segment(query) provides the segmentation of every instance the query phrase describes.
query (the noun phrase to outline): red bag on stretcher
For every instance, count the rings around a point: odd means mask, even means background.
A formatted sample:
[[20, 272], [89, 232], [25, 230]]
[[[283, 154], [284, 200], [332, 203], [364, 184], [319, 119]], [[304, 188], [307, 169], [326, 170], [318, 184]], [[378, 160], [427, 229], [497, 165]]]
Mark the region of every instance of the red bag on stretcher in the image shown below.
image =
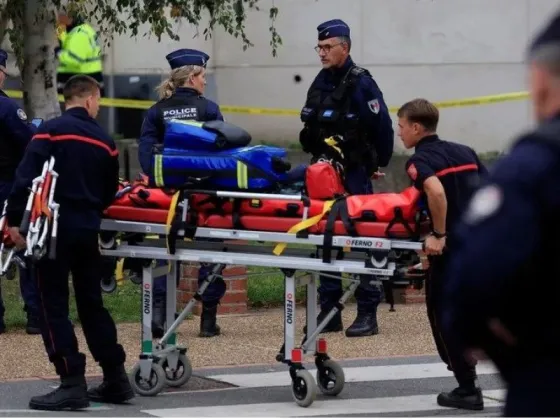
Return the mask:
[[382, 222], [391, 222], [396, 216], [397, 210], [404, 220], [413, 221], [418, 211], [418, 205], [421, 194], [419, 190], [414, 187], [409, 187], [398, 193], [379, 193], [364, 195], [353, 195], [346, 198], [346, 205], [350, 219], [358, 219], [363, 221]]
[[336, 168], [336, 164], [333, 164], [327, 161], [320, 161], [309, 166], [306, 171], [306, 175], [305, 184], [308, 197], [312, 199], [323, 200], [330, 200], [341, 196], [345, 194], [345, 190], [342, 178], [342, 174], [341, 170]]

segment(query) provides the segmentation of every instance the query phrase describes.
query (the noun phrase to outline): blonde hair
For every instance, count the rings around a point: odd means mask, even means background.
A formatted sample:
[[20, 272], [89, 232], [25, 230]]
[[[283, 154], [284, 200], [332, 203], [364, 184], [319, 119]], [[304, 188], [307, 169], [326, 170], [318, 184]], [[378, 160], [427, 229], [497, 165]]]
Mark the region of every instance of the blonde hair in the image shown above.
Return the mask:
[[188, 82], [191, 77], [195, 77], [199, 75], [204, 71], [204, 67], [195, 65], [186, 65], [173, 70], [168, 78], [161, 83], [156, 89], [159, 95], [160, 99], [165, 99], [170, 97], [174, 93], [176, 88], [184, 86]]

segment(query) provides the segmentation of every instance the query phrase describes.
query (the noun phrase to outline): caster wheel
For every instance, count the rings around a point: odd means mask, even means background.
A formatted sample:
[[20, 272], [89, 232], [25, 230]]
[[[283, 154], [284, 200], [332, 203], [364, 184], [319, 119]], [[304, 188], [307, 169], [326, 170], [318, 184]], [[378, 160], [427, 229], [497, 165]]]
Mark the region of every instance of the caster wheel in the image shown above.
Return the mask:
[[111, 293], [115, 291], [117, 287], [116, 279], [114, 275], [109, 278], [102, 278], [101, 283], [101, 288], [103, 292], [107, 293]]
[[297, 404], [302, 407], [307, 407], [311, 405], [314, 401], [316, 397], [316, 385], [311, 374], [306, 370], [302, 369], [297, 371], [295, 380], [292, 383], [292, 394]]
[[102, 241], [100, 238], [99, 242], [100, 246], [104, 249], [111, 249], [116, 244], [115, 237], [111, 237], [110, 239], [106, 241]]
[[129, 279], [133, 284], [138, 285], [142, 284], [142, 277], [135, 274], [131, 273], [129, 277]]
[[178, 359], [177, 366], [176, 370], [173, 371], [168, 365], [167, 358], [160, 359], [159, 363], [163, 369], [165, 373], [165, 380], [167, 385], [171, 387], [180, 387], [185, 384], [189, 381], [192, 375], [192, 366], [190, 361], [186, 355], [181, 354]]
[[165, 372], [159, 363], [152, 363], [151, 367], [150, 376], [147, 382], [141, 375], [140, 365], [138, 362], [133, 368], [130, 375], [132, 384], [136, 393], [142, 396], [154, 396], [161, 392], [165, 385]]
[[332, 360], [326, 360], [318, 367], [316, 377], [318, 389], [325, 395], [332, 396], [336, 396], [343, 390], [345, 383], [345, 376], [342, 367], [336, 362]]

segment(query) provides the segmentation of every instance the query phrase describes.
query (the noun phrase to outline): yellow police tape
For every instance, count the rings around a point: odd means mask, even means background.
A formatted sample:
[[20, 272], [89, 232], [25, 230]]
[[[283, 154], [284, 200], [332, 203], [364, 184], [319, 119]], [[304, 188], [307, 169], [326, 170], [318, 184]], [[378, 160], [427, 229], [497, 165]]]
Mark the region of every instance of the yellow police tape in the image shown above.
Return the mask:
[[[526, 99], [530, 96], [527, 91], [509, 93], [443, 101], [433, 103], [439, 108], [445, 108], [492, 104], [495, 103], [522, 100]], [[223, 113], [236, 114], [267, 115], [297, 116], [301, 113], [299, 109], [265, 108], [234, 106], [221, 105], [220, 108]], [[101, 98], [101, 105], [109, 107], [139, 109], [148, 109], [156, 102], [155, 101], [112, 98]], [[18, 90], [6, 90], [5, 93], [12, 98], [23, 98], [23, 92]], [[399, 107], [389, 107], [390, 112], [395, 113]], [[63, 96], [59, 95], [59, 101], [63, 103]]]

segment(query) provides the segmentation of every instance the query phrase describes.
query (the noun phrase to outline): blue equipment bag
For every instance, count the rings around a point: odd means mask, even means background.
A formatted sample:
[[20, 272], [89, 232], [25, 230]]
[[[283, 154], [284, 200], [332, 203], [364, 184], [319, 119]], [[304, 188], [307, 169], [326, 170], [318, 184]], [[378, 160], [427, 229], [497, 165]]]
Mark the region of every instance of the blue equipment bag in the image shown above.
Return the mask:
[[251, 135], [246, 131], [239, 127], [229, 123], [219, 120], [203, 122], [191, 120], [170, 120], [166, 122], [163, 144], [164, 149], [176, 149], [194, 151], [210, 151], [212, 152], [246, 146], [251, 142]]
[[289, 181], [288, 172], [292, 165], [285, 160], [287, 154], [284, 148], [261, 145], [256, 145], [215, 152], [188, 151], [173, 149], [164, 149], [162, 154], [154, 154], [151, 184], [161, 188], [181, 188], [188, 184], [192, 183], [194, 178], [202, 178], [201, 182], [196, 183], [196, 188], [218, 189], [240, 191], [253, 191], [274, 190], [281, 184]]

